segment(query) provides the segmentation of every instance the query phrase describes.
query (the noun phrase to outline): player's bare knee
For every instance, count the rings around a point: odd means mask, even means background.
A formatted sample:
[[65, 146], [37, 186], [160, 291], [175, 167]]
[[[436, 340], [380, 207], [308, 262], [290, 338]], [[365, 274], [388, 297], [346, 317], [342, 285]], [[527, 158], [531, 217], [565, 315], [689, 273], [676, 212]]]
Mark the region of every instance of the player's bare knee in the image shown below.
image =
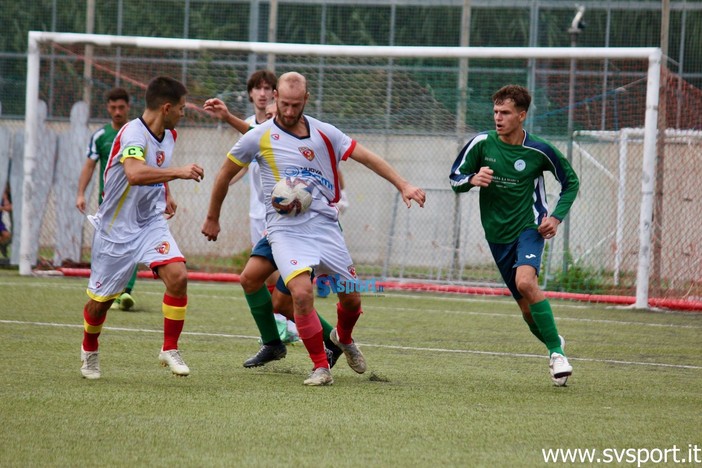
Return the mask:
[[175, 297], [183, 297], [187, 295], [187, 275], [178, 276], [174, 278], [167, 284], [167, 290], [171, 292]]
[[302, 292], [293, 293], [292, 298], [295, 312], [300, 313], [300, 312], [305, 313], [313, 309], [313, 298], [312, 291], [306, 292], [307, 291]]
[[291, 293], [293, 306], [296, 313], [310, 311], [313, 309], [314, 299], [312, 286], [308, 279], [305, 281], [297, 281], [293, 280], [289, 281], [287, 285]]
[[517, 278], [516, 285], [517, 289], [529, 305], [538, 301], [539, 296], [542, 295], [535, 277], [533, 278], [527, 278], [521, 279]]
[[245, 293], [249, 294], [253, 294], [264, 286], [265, 282], [265, 278], [261, 279], [256, 277], [252, 277], [244, 272], [240, 275], [240, 283]]
[[91, 299], [85, 304], [85, 309], [90, 317], [94, 319], [101, 319], [105, 316], [111, 305], [113, 301], [99, 302]]
[[342, 307], [346, 310], [358, 310], [361, 306], [361, 294], [357, 292], [351, 293], [339, 293], [338, 295], [339, 301]]

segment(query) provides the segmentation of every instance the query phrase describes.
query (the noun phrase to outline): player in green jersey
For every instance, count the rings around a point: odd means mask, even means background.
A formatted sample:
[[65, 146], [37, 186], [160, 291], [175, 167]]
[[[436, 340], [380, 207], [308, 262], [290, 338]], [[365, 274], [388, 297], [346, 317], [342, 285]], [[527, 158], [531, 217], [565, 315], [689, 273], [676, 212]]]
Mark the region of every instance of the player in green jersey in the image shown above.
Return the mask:
[[[100, 174], [99, 181], [99, 204], [102, 203], [104, 187], [104, 174], [112, 145], [119, 131], [129, 120], [130, 99], [126, 90], [122, 88], [113, 88], [107, 94], [107, 111], [111, 118], [110, 122], [96, 131], [90, 138], [85, 162], [79, 177], [76, 206], [82, 213], [86, 214], [86, 207], [85, 192], [99, 161]], [[112, 307], [127, 311], [134, 307], [135, 303], [131, 293], [136, 281], [137, 270], [136, 268], [123, 294], [114, 301]]]
[[[563, 350], [565, 342], [558, 332], [549, 302], [539, 287], [537, 279], [545, 240], [555, 237], [559, 225], [568, 213], [576, 197], [579, 187], [578, 177], [563, 154], [550, 143], [525, 131], [523, 127], [531, 101], [529, 91], [522, 86], [507, 85], [493, 95], [495, 130], [479, 133], [462, 149], [452, 167], [450, 178], [451, 187], [456, 193], [465, 192], [476, 186], [480, 187], [479, 200], [482, 225], [495, 262], [512, 295], [517, 302], [531, 331], [549, 350], [549, 365], [552, 381], [559, 386], [565, 386], [567, 379], [573, 372]], [[550, 171], [561, 185], [560, 197], [555, 207], [549, 214], [543, 173]]]

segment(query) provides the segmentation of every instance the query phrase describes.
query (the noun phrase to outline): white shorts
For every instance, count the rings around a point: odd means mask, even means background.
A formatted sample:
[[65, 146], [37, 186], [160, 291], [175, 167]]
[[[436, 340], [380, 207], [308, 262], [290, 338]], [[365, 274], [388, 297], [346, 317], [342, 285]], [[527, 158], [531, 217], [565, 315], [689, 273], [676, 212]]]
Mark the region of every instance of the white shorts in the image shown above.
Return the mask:
[[304, 224], [289, 226], [268, 227], [268, 238], [277, 267], [286, 285], [288, 281], [302, 272], [314, 270], [315, 276], [328, 275], [338, 275], [339, 279], [356, 280], [355, 269], [338, 222], [321, 215], [313, 218]]
[[250, 217], [250, 234], [252, 246], [254, 246], [263, 238], [265, 229], [265, 218], [258, 218]]
[[165, 264], [185, 261], [183, 255], [171, 234], [166, 221], [153, 223], [143, 230], [141, 235], [133, 241], [124, 243], [114, 243], [106, 240], [96, 232], [92, 241], [91, 272], [87, 292], [88, 296], [99, 302], [104, 302], [117, 297], [123, 292], [131, 277], [137, 264], [141, 263], [153, 269]]

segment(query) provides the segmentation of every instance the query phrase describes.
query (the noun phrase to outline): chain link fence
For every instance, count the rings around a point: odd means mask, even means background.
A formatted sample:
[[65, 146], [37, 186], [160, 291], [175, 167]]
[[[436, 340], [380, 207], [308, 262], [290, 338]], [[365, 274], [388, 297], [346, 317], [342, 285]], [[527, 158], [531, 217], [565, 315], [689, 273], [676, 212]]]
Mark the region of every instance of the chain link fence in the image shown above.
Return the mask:
[[[456, 197], [447, 185], [448, 170], [461, 147], [475, 132], [492, 128], [492, 92], [505, 83], [528, 84], [535, 97], [526, 128], [551, 140], [568, 156], [581, 179], [581, 191], [569, 218], [570, 229], [547, 244], [540, 281], [548, 289], [591, 294], [633, 294], [638, 256], [638, 227], [640, 206], [642, 145], [639, 132], [645, 115], [646, 61], [604, 60], [539, 60], [350, 58], [276, 55], [273, 62], [276, 72], [299, 71], [308, 77], [311, 94], [306, 113], [334, 124], [390, 162], [404, 177], [428, 190], [427, 207], [406, 209], [392, 186], [353, 161], [342, 165], [351, 206], [340, 219], [360, 275], [454, 284], [501, 285], [480, 227], [476, 191]], [[87, 262], [92, 231], [78, 215], [78, 229], [61, 248], [58, 241], [78, 213], [70, 202], [88, 143], [80, 138], [105, 123], [104, 93], [116, 84], [125, 87], [133, 97], [131, 118], [141, 114], [144, 85], [157, 73], [180, 78], [189, 87], [189, 107], [180, 127], [176, 158], [182, 163], [195, 161], [204, 166], [207, 176], [202, 184], [176, 182], [171, 185], [180, 210], [170, 224], [193, 270], [212, 272], [235, 272], [239, 265], [232, 260], [249, 252], [247, 179], [232, 187], [225, 203], [222, 235], [217, 243], [208, 243], [200, 233], [214, 175], [239, 134], [199, 111], [206, 98], [220, 96], [240, 117], [252, 112], [246, 96], [246, 79], [252, 70], [271, 66], [268, 56], [234, 52], [93, 48], [90, 82], [85, 82], [85, 45], [50, 46], [42, 50], [40, 95], [45, 116], [41, 171], [47, 187], [32, 197], [42, 208], [41, 232], [36, 246], [37, 263], [54, 266]], [[664, 164], [659, 186], [660, 200], [655, 217], [652, 295], [699, 300], [702, 296], [699, 275], [700, 203], [695, 184], [701, 129], [697, 64], [671, 63], [684, 74], [666, 74], [665, 127], [676, 129], [661, 140]], [[425, 13], [426, 25], [414, 29], [432, 45], [457, 45], [456, 6], [425, 8], [415, 5], [379, 6], [355, 14], [354, 5], [279, 2], [287, 19], [279, 19], [278, 39], [309, 40], [298, 28], [315, 31], [321, 42], [354, 42], [350, 25], [334, 22], [341, 17], [369, 32], [366, 42], [376, 42], [383, 32], [396, 31], [382, 43], [414, 45], [403, 28], [420, 24], [416, 13]], [[0, 123], [0, 167], [0, 182], [11, 181], [13, 200], [21, 199], [23, 121], [10, 114], [23, 114], [23, 94], [12, 92], [6, 80], [2, 100], [4, 113]], [[202, 2], [193, 3], [220, 15], [218, 20], [233, 39], [250, 37], [253, 29], [228, 24], [225, 15], [247, 16], [260, 6], [256, 36], [260, 38], [267, 13], [265, 2]], [[537, 33], [527, 33], [513, 45], [548, 42], [544, 31], [553, 26], [544, 17], [565, 19], [573, 10], [560, 9], [547, 2], [527, 2], [510, 10], [521, 20], [538, 5]], [[491, 24], [489, 18], [503, 18], [508, 10], [474, 2], [472, 23]], [[186, 24], [193, 24], [195, 8], [180, 16], [181, 1], [156, 1]], [[87, 122], [71, 122], [71, 111], [88, 97]], [[698, 9], [674, 9], [674, 22], [687, 25]], [[471, 29], [471, 45], [490, 44], [492, 39], [481, 40], [481, 27]], [[111, 20], [118, 18], [114, 1], [98, 5]], [[592, 17], [617, 17], [617, 10], [593, 7]], [[430, 27], [440, 12], [451, 17], [444, 29]], [[557, 202], [558, 184], [547, 179], [551, 207]], [[1, 60], [19, 66], [25, 59], [21, 54]], [[397, 15], [415, 12], [412, 19], [400, 24]], [[93, 191], [89, 211], [95, 212], [98, 197]], [[17, 264], [17, 234], [10, 253]], [[100, 26], [106, 33], [123, 21]], [[187, 35], [207, 35], [194, 26]], [[14, 211], [12, 220], [16, 226], [21, 213]], [[131, 3], [115, 2], [127, 11]], [[611, 37], [611, 26], [603, 29]], [[681, 37], [689, 38], [690, 28]]]

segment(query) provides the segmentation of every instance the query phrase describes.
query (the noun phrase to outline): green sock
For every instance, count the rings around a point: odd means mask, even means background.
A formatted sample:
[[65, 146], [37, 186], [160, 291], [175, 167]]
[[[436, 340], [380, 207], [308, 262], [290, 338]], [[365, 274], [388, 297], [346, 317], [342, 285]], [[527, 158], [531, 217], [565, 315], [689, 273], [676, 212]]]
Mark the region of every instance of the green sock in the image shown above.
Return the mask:
[[543, 301], [530, 305], [531, 314], [537, 327], [550, 354], [555, 352], [560, 354], [565, 355], [560, 345], [560, 340], [549, 301], [545, 299]]
[[323, 336], [324, 340], [329, 340], [329, 338], [330, 334], [333, 329], [333, 326], [326, 321], [319, 313], [317, 313], [323, 329]]
[[545, 344], [545, 341], [539, 330], [538, 326], [534, 322], [530, 322], [524, 318], [524, 319], [528, 326], [532, 334], [543, 343]]
[[277, 323], [273, 314], [273, 307], [270, 293], [265, 285], [261, 289], [251, 294], [244, 294], [253, 317], [259, 330], [263, 344], [270, 344], [276, 341], [280, 342], [280, 337], [277, 326]]
[[137, 275], [137, 268], [135, 267], [131, 278], [129, 281], [127, 286], [125, 292], [130, 293], [133, 289], [136, 281]]

